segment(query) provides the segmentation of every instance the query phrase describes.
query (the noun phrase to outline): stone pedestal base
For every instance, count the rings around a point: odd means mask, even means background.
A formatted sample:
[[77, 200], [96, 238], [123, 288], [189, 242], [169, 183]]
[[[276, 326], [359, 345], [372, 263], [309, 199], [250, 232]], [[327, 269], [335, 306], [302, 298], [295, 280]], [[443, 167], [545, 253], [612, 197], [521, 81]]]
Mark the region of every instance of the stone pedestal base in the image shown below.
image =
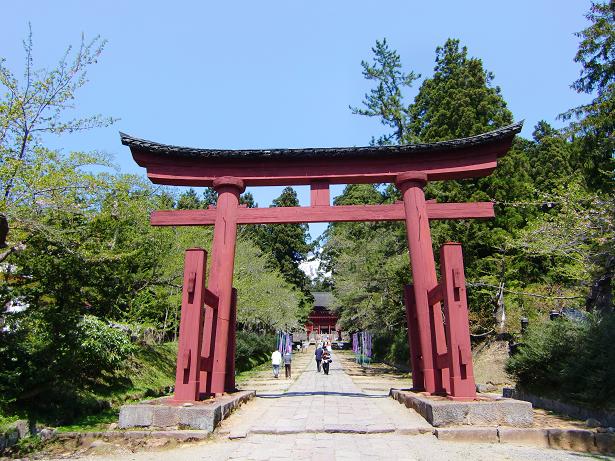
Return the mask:
[[187, 428], [205, 430], [210, 432], [237, 407], [255, 396], [255, 391], [240, 391], [211, 399], [190, 404], [185, 404], [173, 401], [171, 396], [131, 405], [123, 405], [120, 410], [119, 421], [119, 428], [141, 427], [160, 428]]
[[533, 421], [532, 403], [511, 399], [480, 396], [474, 401], [452, 401], [445, 397], [431, 396], [408, 390], [391, 389], [390, 396], [407, 407], [415, 410], [429, 422], [434, 427], [461, 425], [494, 426], [498, 425], [520, 427], [527, 427], [532, 425]]

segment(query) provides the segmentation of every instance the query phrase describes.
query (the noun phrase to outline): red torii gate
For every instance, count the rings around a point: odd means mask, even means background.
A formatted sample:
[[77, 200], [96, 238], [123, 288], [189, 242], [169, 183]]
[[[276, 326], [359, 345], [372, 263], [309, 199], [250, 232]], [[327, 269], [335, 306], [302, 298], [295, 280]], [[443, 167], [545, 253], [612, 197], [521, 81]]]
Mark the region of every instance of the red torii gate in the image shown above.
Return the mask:
[[[441, 283], [437, 279], [429, 222], [434, 219], [490, 218], [494, 216], [493, 204], [489, 202], [463, 203], [438, 203], [426, 201], [423, 189], [427, 181], [472, 178], [490, 175], [496, 167], [498, 158], [506, 154], [514, 137], [522, 129], [522, 122], [473, 137], [433, 143], [396, 146], [251, 150], [198, 149], [161, 144], [136, 138], [120, 133], [122, 144], [129, 146], [135, 162], [146, 169], [151, 181], [158, 184], [213, 187], [218, 193], [217, 207], [205, 210], [154, 211], [151, 216], [151, 224], [157, 226], [214, 225], [209, 284], [205, 287], [206, 252], [200, 248], [190, 249], [186, 252], [175, 393], [176, 401], [197, 401], [203, 396], [235, 390], [234, 376], [236, 293], [232, 286], [237, 224], [253, 224], [405, 220], [414, 284], [405, 288], [409, 340], [415, 390], [447, 395], [451, 398], [470, 399], [475, 397], [462, 255], [460, 244], [445, 244], [441, 250]], [[380, 205], [330, 206], [329, 184], [394, 182], [403, 194], [402, 203]], [[239, 197], [246, 186], [311, 185], [311, 207], [244, 208], [239, 205]], [[444, 306], [445, 323], [442, 318], [441, 302]]]

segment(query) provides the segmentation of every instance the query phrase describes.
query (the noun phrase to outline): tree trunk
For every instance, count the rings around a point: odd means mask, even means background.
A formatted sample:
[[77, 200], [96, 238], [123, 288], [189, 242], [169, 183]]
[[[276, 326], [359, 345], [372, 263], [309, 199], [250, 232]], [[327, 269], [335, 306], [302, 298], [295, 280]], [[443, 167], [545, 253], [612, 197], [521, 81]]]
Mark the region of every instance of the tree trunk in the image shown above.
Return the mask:
[[604, 273], [593, 282], [590, 293], [587, 299], [586, 306], [587, 310], [590, 311], [596, 310], [602, 313], [609, 313], [613, 311], [612, 280], [614, 276], [615, 268], [615, 256], [610, 256], [607, 260], [606, 267]]

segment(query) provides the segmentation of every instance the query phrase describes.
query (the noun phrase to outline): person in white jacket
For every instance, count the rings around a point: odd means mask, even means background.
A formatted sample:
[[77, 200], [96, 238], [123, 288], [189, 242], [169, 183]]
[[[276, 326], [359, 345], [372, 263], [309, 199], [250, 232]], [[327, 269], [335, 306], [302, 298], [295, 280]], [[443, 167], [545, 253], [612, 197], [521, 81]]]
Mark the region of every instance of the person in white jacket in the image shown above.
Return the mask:
[[279, 374], [282, 357], [281, 353], [277, 350], [276, 350], [272, 353], [271, 358], [273, 369], [273, 374], [275, 378], [279, 378]]

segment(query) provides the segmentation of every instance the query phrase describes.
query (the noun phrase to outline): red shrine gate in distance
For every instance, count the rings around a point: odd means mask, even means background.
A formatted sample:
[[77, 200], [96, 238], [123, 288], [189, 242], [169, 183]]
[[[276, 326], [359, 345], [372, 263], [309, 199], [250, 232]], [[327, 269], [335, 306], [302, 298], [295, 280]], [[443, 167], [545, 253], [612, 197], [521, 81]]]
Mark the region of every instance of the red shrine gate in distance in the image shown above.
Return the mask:
[[[489, 202], [459, 203], [439, 203], [425, 200], [424, 188], [428, 181], [471, 178], [490, 175], [497, 166], [498, 158], [506, 154], [523, 123], [517, 123], [491, 132], [467, 138], [434, 143], [394, 146], [253, 150], [198, 149], [166, 145], [140, 139], [121, 133], [121, 142], [129, 147], [137, 164], [146, 168], [149, 179], [156, 184], [213, 187], [218, 193], [217, 207], [205, 210], [153, 211], [150, 223], [155, 226], [181, 226], [214, 225], [209, 282], [206, 287], [206, 252], [197, 248], [186, 250], [175, 391], [175, 401], [195, 401], [207, 396], [235, 390], [234, 373], [236, 306], [237, 293], [232, 287], [237, 224], [255, 224], [405, 220], [414, 285], [405, 287], [405, 297], [414, 389], [457, 399], [474, 399], [475, 395], [463, 262], [460, 243], [446, 243], [440, 250], [441, 277], [438, 283], [428, 220], [445, 219], [490, 218], [494, 216], [493, 204]], [[267, 186], [272, 185], [311, 185], [311, 207], [246, 208], [239, 205], [239, 196], [247, 186]], [[339, 206], [330, 206], [329, 184], [395, 183], [402, 193], [403, 201], [394, 204]]]

